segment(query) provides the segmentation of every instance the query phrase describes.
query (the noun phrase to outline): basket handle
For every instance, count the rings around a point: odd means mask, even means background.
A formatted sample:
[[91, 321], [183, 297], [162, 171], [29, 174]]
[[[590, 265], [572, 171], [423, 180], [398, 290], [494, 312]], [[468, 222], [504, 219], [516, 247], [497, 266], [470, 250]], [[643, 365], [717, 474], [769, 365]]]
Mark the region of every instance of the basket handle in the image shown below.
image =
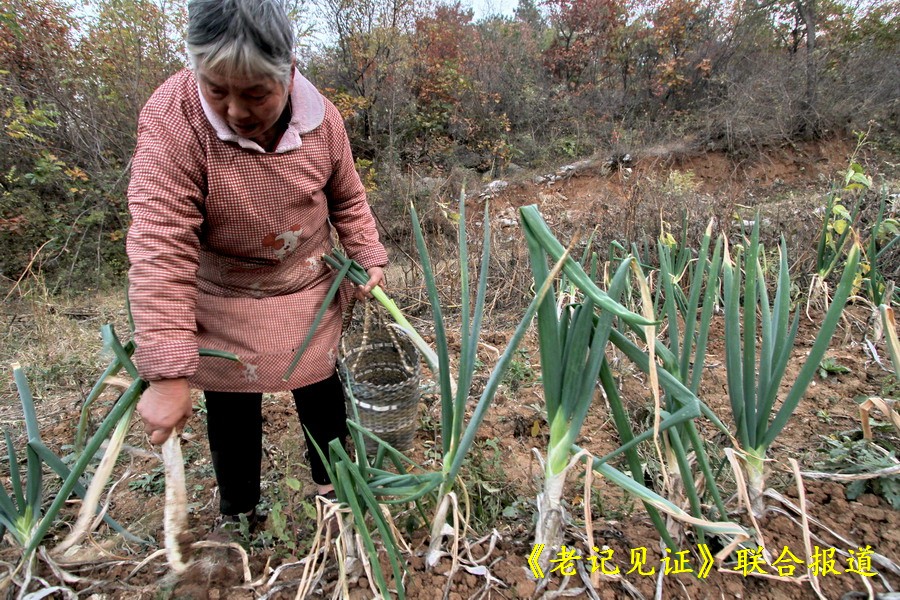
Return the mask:
[[342, 333], [348, 330], [352, 320], [353, 314], [354, 309], [357, 301], [355, 295], [352, 295], [349, 302], [345, 308], [344, 313], [342, 319], [342, 324], [341, 331]]
[[368, 337], [373, 319], [376, 326], [387, 331], [393, 347], [397, 353], [403, 366], [407, 373], [414, 373], [414, 368], [408, 361], [400, 340], [394, 327], [389, 326], [385, 324], [382, 312], [378, 307], [373, 308], [371, 302], [366, 302], [363, 330], [363, 336], [364, 344], [368, 342]]
[[414, 373], [414, 366], [410, 364], [405, 353], [394, 327], [390, 326], [385, 326], [391, 339], [392, 343], [400, 358], [402, 364], [407, 373]]
[[[361, 341], [362, 346], [369, 344], [369, 337], [372, 330], [373, 322], [376, 327], [386, 329], [393, 345], [405, 370], [409, 373], [415, 372], [414, 365], [410, 364], [404, 351], [397, 333], [394, 328], [385, 324], [381, 312], [377, 307], [373, 307], [371, 302], [366, 302], [364, 306], [363, 329]], [[342, 331], [346, 331], [349, 327], [357, 301], [354, 296], [348, 305], [347, 309], [343, 317]], [[358, 354], [352, 368], [355, 369], [362, 354]]]

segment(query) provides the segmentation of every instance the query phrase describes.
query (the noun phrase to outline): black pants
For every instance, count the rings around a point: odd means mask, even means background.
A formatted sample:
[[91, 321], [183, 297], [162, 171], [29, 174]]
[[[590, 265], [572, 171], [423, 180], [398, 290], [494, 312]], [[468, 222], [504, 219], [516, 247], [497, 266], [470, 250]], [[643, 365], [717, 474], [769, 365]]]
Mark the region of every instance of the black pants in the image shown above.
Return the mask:
[[[208, 423], [208, 435], [212, 461], [220, 493], [220, 510], [222, 514], [235, 515], [253, 510], [259, 502], [262, 447], [262, 393], [210, 392], [205, 394]], [[320, 485], [329, 483], [329, 479], [318, 453], [310, 442], [310, 435], [327, 455], [327, 444], [336, 437], [344, 443], [347, 435], [346, 413], [340, 381], [336, 373], [332, 377], [317, 383], [293, 390], [292, 392], [306, 441], [313, 481]]]

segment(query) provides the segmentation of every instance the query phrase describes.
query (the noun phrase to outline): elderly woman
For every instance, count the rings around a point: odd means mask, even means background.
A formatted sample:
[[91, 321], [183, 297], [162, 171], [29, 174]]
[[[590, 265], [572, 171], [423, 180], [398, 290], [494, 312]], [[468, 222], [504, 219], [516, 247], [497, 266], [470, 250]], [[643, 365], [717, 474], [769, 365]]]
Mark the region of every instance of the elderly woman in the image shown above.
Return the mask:
[[[141, 376], [151, 383], [137, 406], [153, 444], [162, 442], [192, 415], [191, 386], [205, 392], [211, 455], [219, 488], [221, 513], [234, 522], [242, 513], [254, 521], [259, 500], [262, 426], [261, 393], [291, 390], [301, 422], [320, 446], [346, 434], [343, 394], [334, 368], [341, 323], [339, 304], [332, 304], [289, 382], [282, 379], [335, 275], [319, 258], [331, 248], [332, 225], [349, 255], [366, 268], [371, 280], [355, 292], [361, 298], [382, 281], [387, 258], [358, 176], [340, 113], [294, 67], [292, 26], [279, 0], [191, 0], [187, 44], [193, 68], [176, 73], [155, 92], [141, 112], [128, 196], [133, 220], [126, 243], [131, 263], [129, 297], [135, 325], [135, 361]], [[333, 489], [307, 436], [312, 475], [321, 495]], [[197, 356], [199, 347], [230, 351], [241, 357], [241, 363]]]

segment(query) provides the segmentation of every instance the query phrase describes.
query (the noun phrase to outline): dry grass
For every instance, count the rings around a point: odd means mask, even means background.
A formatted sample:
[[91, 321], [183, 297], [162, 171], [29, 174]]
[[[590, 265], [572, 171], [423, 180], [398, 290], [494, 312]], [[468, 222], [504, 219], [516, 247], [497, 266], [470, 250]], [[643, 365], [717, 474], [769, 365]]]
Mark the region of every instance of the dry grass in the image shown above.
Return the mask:
[[[116, 295], [105, 294], [50, 296], [40, 279], [27, 278], [4, 303], [0, 333], [0, 362], [8, 373], [11, 362], [19, 362], [25, 370], [34, 394], [40, 421], [49, 423], [62, 411], [79, 406], [111, 358], [103, 350], [100, 329], [105, 323], [114, 323], [120, 336], [127, 335], [128, 329], [124, 293]], [[22, 423], [21, 409], [12, 377], [6, 377], [0, 393], [0, 424], [19, 430]]]

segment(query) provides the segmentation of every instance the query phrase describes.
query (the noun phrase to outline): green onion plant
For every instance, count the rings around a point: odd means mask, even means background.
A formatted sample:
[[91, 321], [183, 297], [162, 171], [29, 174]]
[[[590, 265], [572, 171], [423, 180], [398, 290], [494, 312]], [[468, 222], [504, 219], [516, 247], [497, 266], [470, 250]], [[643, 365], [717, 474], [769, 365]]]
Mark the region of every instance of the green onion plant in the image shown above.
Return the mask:
[[[27, 478], [23, 485], [17, 454], [7, 431], [5, 435], [10, 464], [12, 496], [0, 487], [0, 526], [9, 531], [17, 544], [23, 548], [22, 564], [32, 559], [35, 552], [58, 519], [60, 510], [73, 492], [84, 499], [75, 535], [70, 537], [53, 551], [60, 552], [76, 543], [87, 533], [86, 526], [96, 513], [100, 492], [107, 482], [125, 436], [138, 399], [147, 386], [147, 382], [140, 378], [130, 357], [135, 347], [133, 342], [121, 345], [110, 324], [100, 330], [106, 346], [113, 352], [114, 358], [88, 397], [91, 402], [105, 389], [111, 376], [123, 369], [133, 378], [129, 386], [123, 391], [70, 467], [46, 446], [41, 439], [32, 393], [24, 372], [18, 364], [13, 365], [13, 372], [23, 410], [28, 440], [26, 448]], [[63, 481], [48, 509], [43, 507], [43, 463], [51, 468]], [[103, 443], [116, 430], [101, 463], [101, 467], [90, 481], [90, 487], [86, 489], [82, 477]], [[107, 514], [102, 519], [112, 528], [130, 541], [142, 544], [150, 543], [131, 534]], [[236, 355], [216, 350], [200, 349], [200, 355], [239, 360]], [[86, 431], [86, 419], [83, 414], [78, 433], [84, 437]]]
[[[115, 409], [121, 405], [129, 405], [130, 399], [120, 400], [88, 443], [80, 459], [70, 468], [42, 442], [32, 393], [25, 373], [19, 364], [13, 364], [13, 373], [23, 411], [28, 441], [26, 445], [26, 474], [23, 482], [17, 454], [8, 431], [5, 434], [13, 496], [0, 487], [0, 526], [10, 533], [15, 543], [23, 549], [22, 563], [29, 561], [51, 527], [56, 521], [63, 504], [73, 492], [83, 499], [87, 493], [81, 478], [90, 460], [98, 450], [120, 414]], [[62, 486], [48, 509], [43, 507], [44, 486], [43, 473], [44, 463], [63, 480]], [[132, 535], [108, 515], [104, 515], [104, 520], [115, 530], [133, 542], [147, 543]]]
[[461, 333], [459, 365], [455, 385], [451, 385], [450, 360], [443, 316], [431, 263], [415, 208], [411, 208], [414, 234], [431, 305], [439, 363], [439, 393], [441, 401], [442, 476], [437, 496], [437, 509], [432, 521], [430, 542], [425, 564], [435, 567], [443, 555], [442, 542], [448, 531], [457, 541], [461, 533], [454, 527], [448, 527], [448, 518], [455, 503], [454, 485], [465, 458], [475, 440], [475, 436], [520, 343], [537, 310], [539, 304], [552, 285], [550, 280], [537, 292], [490, 375], [469, 420], [465, 421], [466, 409], [476, 366], [477, 350], [485, 304], [490, 248], [490, 221], [487, 203], [483, 220], [482, 258], [477, 280], [474, 307], [470, 298], [471, 288], [466, 227], [465, 194], [461, 193], [459, 203], [459, 256], [461, 291]]
[[[607, 292], [600, 289], [577, 262], [567, 256], [534, 205], [520, 208], [521, 221], [528, 245], [536, 284], [547, 283], [547, 259], [563, 261], [563, 270], [581, 293], [582, 301], [556, 310], [552, 295], [544, 299], [537, 316], [545, 402], [550, 431], [543, 490], [538, 499], [538, 521], [535, 539], [550, 548], [550, 557], [562, 543], [564, 520], [561, 495], [571, 455], [582, 450], [575, 444], [599, 382], [607, 397], [622, 444], [618, 450], [595, 461], [601, 473], [639, 498], [645, 505], [664, 542], [671, 548], [675, 545], [659, 513], [660, 508], [678, 518], [688, 517], [692, 523], [718, 533], [745, 534], [739, 526], [727, 523], [711, 523], [699, 511], [692, 517], [642, 484], [644, 474], [635, 447], [640, 443], [700, 416], [701, 404], [694, 393], [667, 371], [659, 371], [660, 385], [671, 399], [671, 405], [661, 412], [657, 428], [635, 435], [620, 398], [605, 356], [606, 341], [611, 341], [644, 372], [650, 374], [656, 370], [656, 360], [649, 349], [642, 349], [614, 326], [617, 321], [637, 331], [655, 331], [656, 322], [652, 317], [649, 288], [638, 263], [630, 256], [621, 260]], [[645, 308], [650, 310], [650, 317], [628, 311], [619, 301], [630, 271], [642, 287]], [[625, 454], [632, 474], [631, 478], [606, 463], [620, 454]], [[671, 352], [660, 346], [662, 362], [676, 363]], [[677, 450], [685, 457], [684, 447]]]
[[758, 217], [745, 250], [738, 249], [733, 258], [726, 241], [723, 269], [727, 387], [738, 442], [742, 449], [747, 468], [753, 514], [760, 515], [764, 512], [765, 466], [767, 450], [784, 428], [813, 378], [839, 321], [845, 304], [852, 290], [860, 258], [859, 242], [854, 242], [849, 249], [843, 273], [814, 343], [790, 389], [776, 411], [778, 392], [793, 350], [799, 323], [799, 311], [791, 318], [790, 283], [786, 244], [782, 238], [779, 250], [779, 266], [776, 276], [774, 301], [770, 302], [768, 286], [760, 261], [763, 251], [759, 238], [759, 221]]
[[[597, 388], [597, 382], [611, 328], [612, 314], [607, 310], [596, 319], [594, 302], [589, 296], [580, 300], [571, 290], [562, 293], [574, 302], [559, 306], [550, 291], [544, 299], [539, 309], [537, 318], [546, 412], [550, 430], [546, 459], [544, 463], [544, 483], [537, 499], [537, 521], [534, 544], [543, 544], [548, 549], [542, 566], [547, 566], [550, 557], [555, 556], [564, 542], [566, 519], [562, 499], [566, 477], [570, 464], [570, 449], [578, 437]], [[536, 285], [541, 285], [550, 280], [546, 255], [535, 239], [525, 230]], [[617, 292], [621, 292], [630, 261], [623, 261], [613, 281], [613, 287]]]
[[[425, 564], [433, 568], [446, 553], [443, 540], [450, 538], [457, 545], [467, 526], [460, 522], [455, 485], [468, 452], [474, 443], [477, 432], [523, 337], [563, 263], [558, 263], [545, 284], [538, 290], [489, 376], [468, 420], [466, 414], [476, 365], [477, 351], [485, 305], [491, 236], [487, 205], [485, 211], [481, 264], [472, 303], [464, 192], [459, 198], [459, 257], [461, 284], [461, 347], [456, 376], [452, 375], [445, 323], [431, 262], [415, 207], [411, 207], [413, 231], [432, 312], [435, 336], [435, 367], [431, 370], [437, 376], [441, 410], [441, 470], [426, 471], [350, 418], [348, 423], [357, 451], [354, 461], [336, 441], [329, 444], [327, 462], [338, 500], [350, 507], [355, 530], [374, 557], [374, 533], [366, 523], [369, 516], [384, 545], [393, 574], [396, 594], [402, 598], [399, 549], [380, 504], [403, 505], [429, 497], [436, 508], [431, 521], [431, 536]], [[374, 577], [381, 594], [386, 596], [390, 591], [386, 577], [371, 560]], [[363, 435], [376, 441], [379, 448], [372, 459], [366, 456]], [[333, 266], [343, 269], [348, 263], [332, 253]], [[358, 283], [362, 276], [354, 266], [346, 269], [349, 277], [357, 270]], [[455, 558], [451, 570], [456, 568]]]
[[[689, 263], [680, 255], [674, 263], [670, 246], [660, 243], [658, 247], [660, 263], [659, 288], [664, 298], [662, 310], [667, 322], [668, 348], [671, 352], [671, 359], [664, 362], [664, 367], [696, 396], [699, 392], [713, 312], [718, 301], [719, 279], [722, 255], [722, 239], [717, 240], [711, 261], [709, 255], [712, 233], [712, 221], [705, 231], [696, 261]], [[694, 483], [695, 477], [682, 449], [690, 445], [703, 478], [709, 498], [713, 501], [720, 519], [727, 514], [712, 471], [705, 446], [693, 420], [685, 423], [667, 432], [668, 447], [672, 452], [679, 479], [684, 488], [694, 517], [702, 516], [701, 498]], [[689, 283], [687, 295], [678, 282], [685, 277]], [[667, 394], [666, 401], [668, 412], [677, 407]]]

